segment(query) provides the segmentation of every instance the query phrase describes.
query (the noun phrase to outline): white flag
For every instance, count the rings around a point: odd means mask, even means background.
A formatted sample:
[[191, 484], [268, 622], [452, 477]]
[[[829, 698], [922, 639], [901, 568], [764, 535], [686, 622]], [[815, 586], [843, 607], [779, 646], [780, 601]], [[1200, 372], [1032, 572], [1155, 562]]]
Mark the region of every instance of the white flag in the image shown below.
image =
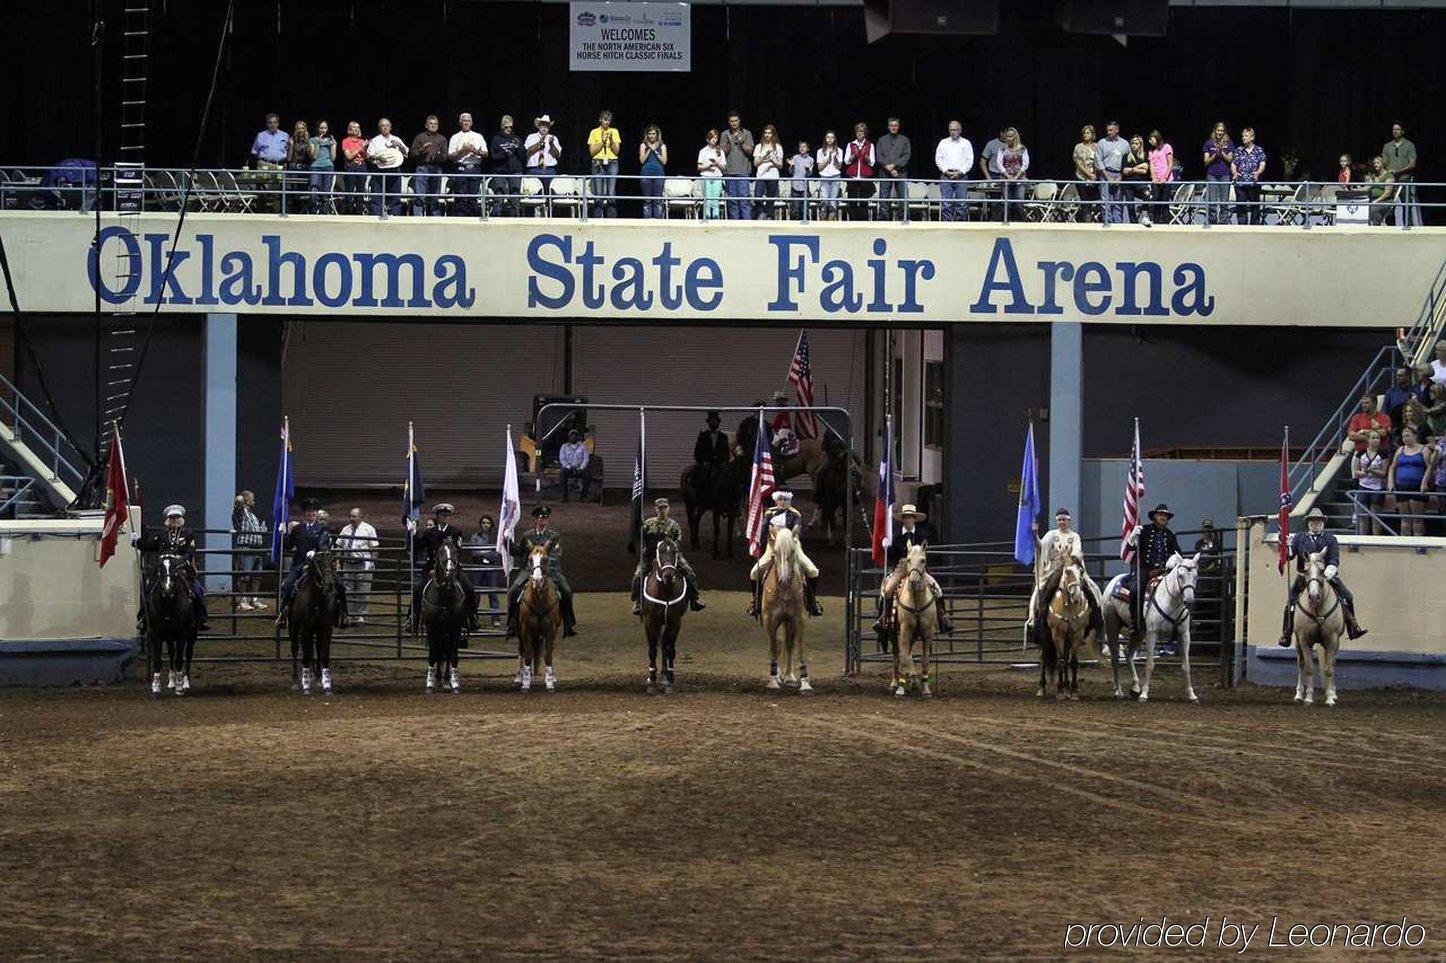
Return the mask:
[[507, 543], [511, 540], [520, 517], [520, 497], [515, 457], [509, 425], [506, 434], [505, 467], [504, 483], [498, 521], [496, 549], [502, 556], [504, 571], [509, 577], [512, 565], [512, 555]]

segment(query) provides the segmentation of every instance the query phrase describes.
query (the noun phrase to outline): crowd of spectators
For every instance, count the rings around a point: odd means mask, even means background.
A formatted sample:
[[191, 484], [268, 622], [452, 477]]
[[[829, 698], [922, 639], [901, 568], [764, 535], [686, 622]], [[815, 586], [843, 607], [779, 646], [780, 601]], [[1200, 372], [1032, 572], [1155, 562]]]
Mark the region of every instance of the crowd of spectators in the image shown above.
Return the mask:
[[1446, 506], [1446, 340], [1436, 344], [1434, 360], [1413, 370], [1405, 367], [1395, 370], [1393, 384], [1382, 396], [1379, 411], [1374, 394], [1361, 397], [1359, 410], [1348, 421], [1346, 443], [1354, 448], [1350, 471], [1355, 482], [1356, 524], [1357, 534], [1387, 534], [1382, 521], [1399, 515], [1399, 535], [1427, 535], [1427, 516], [1442, 513]]
[[[788, 155], [777, 127], [765, 123], [757, 138], [737, 111], [728, 113], [724, 127], [705, 131], [700, 147], [672, 156], [659, 125], [647, 123], [636, 142], [637, 165], [620, 193], [623, 158], [633, 156], [610, 111], [604, 110], [580, 147], [578, 172], [587, 174], [591, 216], [617, 217], [619, 197], [638, 200], [644, 218], [665, 217], [665, 182], [670, 177], [698, 178], [704, 218], [755, 219], [804, 215], [804, 202], [816, 219], [902, 219], [912, 180], [938, 183], [941, 220], [967, 220], [965, 189], [971, 182], [985, 199], [980, 207], [986, 218], [1009, 219], [1030, 196], [1031, 156], [1018, 128], [1005, 126], [976, 153], [959, 122], [950, 120], [932, 155], [916, 152], [898, 117], [890, 117], [875, 141], [866, 122], [855, 123], [849, 141], [825, 130], [816, 150], [806, 138]], [[434, 215], [446, 212], [440, 198], [445, 174], [453, 213], [476, 216], [484, 174], [489, 177], [492, 216], [519, 216], [523, 177], [536, 178], [544, 193], [561, 168], [564, 150], [547, 113], [537, 117], [525, 138], [515, 132], [513, 117], [504, 114], [490, 138], [473, 129], [473, 116], [463, 112], [452, 135], [441, 134], [437, 115], [430, 115], [410, 143], [393, 133], [391, 121], [381, 117], [369, 139], [354, 120], [338, 145], [325, 119], [312, 132], [305, 121], [297, 121], [288, 136], [272, 113], [249, 151], [255, 167], [286, 179], [285, 199], [268, 196], [269, 210], [289, 202], [294, 211], [355, 213], [392, 214]], [[1169, 220], [1181, 180], [1204, 181], [1199, 200], [1210, 224], [1263, 224], [1261, 186], [1273, 160], [1250, 126], [1233, 135], [1223, 120], [1213, 125], [1195, 158], [1179, 153], [1159, 129], [1126, 137], [1113, 119], [1099, 138], [1094, 124], [1085, 124], [1069, 159], [1081, 218], [1146, 224]], [[1420, 210], [1411, 193], [1417, 167], [1416, 147], [1397, 123], [1388, 142], [1362, 167], [1341, 155], [1337, 186], [1369, 197], [1371, 223], [1420, 223]], [[401, 174], [411, 168], [410, 197], [403, 196]], [[1277, 162], [1278, 178], [1291, 174]]]

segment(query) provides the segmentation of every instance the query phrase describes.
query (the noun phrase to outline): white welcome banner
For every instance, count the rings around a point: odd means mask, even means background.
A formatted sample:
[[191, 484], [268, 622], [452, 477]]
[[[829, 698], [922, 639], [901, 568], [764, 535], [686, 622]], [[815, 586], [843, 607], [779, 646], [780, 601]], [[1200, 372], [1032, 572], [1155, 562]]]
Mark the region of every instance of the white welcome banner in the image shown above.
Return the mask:
[[570, 71], [689, 71], [691, 64], [691, 24], [689, 3], [643, 2], [591, 2], [586, 0], [574, 0], [570, 5], [569, 35]]
[[175, 215], [104, 216], [95, 254], [93, 219], [66, 212], [5, 212], [0, 217], [20, 305], [31, 311], [90, 312], [97, 287], [106, 310], [142, 309], [394, 317], [400, 320], [482, 317], [523, 318], [707, 319], [792, 323], [802, 320], [917, 325], [954, 322], [1049, 322], [1055, 320], [1132, 324], [1403, 326], [1415, 322], [1446, 249], [1446, 229], [1318, 228], [1190, 228], [1078, 225], [913, 224], [662, 221], [490, 220], [190, 214], [169, 277], [165, 268]]

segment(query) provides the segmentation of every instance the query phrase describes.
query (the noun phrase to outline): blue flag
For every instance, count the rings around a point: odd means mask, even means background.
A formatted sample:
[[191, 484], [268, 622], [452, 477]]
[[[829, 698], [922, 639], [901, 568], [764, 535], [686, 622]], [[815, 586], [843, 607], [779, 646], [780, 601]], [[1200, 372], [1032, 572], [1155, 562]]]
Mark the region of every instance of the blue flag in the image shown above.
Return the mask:
[[1028, 428], [1025, 444], [1021, 474], [1020, 494], [1016, 524], [1014, 557], [1021, 565], [1033, 565], [1035, 558], [1035, 539], [1033, 527], [1041, 511], [1038, 483], [1038, 467], [1035, 452], [1033, 426], [1031, 422]]
[[289, 520], [289, 507], [295, 491], [291, 441], [289, 435], [289, 419], [284, 419], [281, 431], [281, 451], [278, 466], [272, 512], [271, 559], [273, 564], [279, 564], [282, 552], [284, 536]]
[[407, 457], [407, 476], [404, 486], [402, 509], [402, 519], [404, 524], [411, 522], [408, 526], [409, 540], [421, 513], [421, 509], [426, 499], [425, 489], [422, 479], [418, 453], [414, 441], [412, 427], [409, 423], [409, 437]]

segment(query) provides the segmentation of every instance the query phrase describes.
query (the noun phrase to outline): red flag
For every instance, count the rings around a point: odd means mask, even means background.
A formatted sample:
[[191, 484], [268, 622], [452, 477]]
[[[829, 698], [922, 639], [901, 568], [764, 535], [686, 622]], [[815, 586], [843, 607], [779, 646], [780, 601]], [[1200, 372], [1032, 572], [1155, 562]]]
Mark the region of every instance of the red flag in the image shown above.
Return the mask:
[[107, 479], [107, 506], [105, 515], [99, 555], [99, 564], [102, 568], [114, 554], [121, 527], [129, 519], [129, 492], [121, 440], [117, 426], [113, 426], [113, 435], [110, 452]]
[[1281, 450], [1280, 471], [1280, 488], [1278, 518], [1279, 537], [1278, 554], [1278, 567], [1281, 574], [1285, 573], [1290, 555], [1290, 517], [1292, 509], [1292, 493], [1289, 481], [1288, 460], [1288, 428], [1287, 426]]

